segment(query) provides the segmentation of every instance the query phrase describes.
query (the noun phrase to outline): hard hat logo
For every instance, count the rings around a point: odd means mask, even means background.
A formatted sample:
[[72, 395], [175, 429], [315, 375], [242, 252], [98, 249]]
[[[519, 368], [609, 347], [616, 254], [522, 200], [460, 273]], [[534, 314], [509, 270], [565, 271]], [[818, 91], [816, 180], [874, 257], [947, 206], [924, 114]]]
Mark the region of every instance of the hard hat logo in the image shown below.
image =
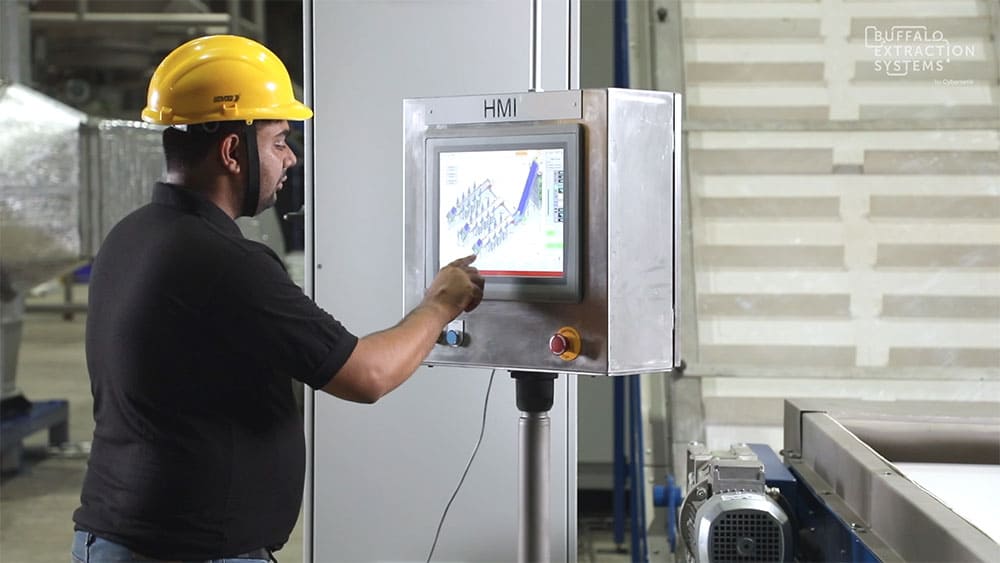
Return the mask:
[[[164, 58], [150, 80], [146, 107], [142, 111], [142, 120], [162, 125], [180, 125], [239, 120], [251, 123], [255, 120], [281, 120], [298, 121], [312, 118], [312, 110], [295, 98], [290, 77], [284, 65], [275, 54], [259, 43], [248, 38], [230, 35], [216, 35], [198, 38], [181, 45]], [[207, 96], [205, 92], [239, 92]]]

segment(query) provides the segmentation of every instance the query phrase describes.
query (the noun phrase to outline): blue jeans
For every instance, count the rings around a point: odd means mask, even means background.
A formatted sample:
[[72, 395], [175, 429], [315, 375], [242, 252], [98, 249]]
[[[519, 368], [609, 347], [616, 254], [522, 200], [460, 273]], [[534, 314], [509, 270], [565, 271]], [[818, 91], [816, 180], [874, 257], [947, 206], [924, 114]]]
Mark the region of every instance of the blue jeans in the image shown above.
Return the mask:
[[[151, 558], [134, 552], [122, 545], [106, 540], [84, 531], [75, 531], [72, 549], [72, 563], [183, 563]], [[182, 562], [185, 563], [271, 563], [270, 559], [223, 558], [194, 562]]]

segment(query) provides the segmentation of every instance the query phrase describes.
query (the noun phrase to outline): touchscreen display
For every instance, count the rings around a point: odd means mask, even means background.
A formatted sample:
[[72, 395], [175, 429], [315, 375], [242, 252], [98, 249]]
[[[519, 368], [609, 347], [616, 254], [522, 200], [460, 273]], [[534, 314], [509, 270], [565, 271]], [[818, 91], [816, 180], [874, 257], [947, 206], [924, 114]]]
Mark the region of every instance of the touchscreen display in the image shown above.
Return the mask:
[[565, 148], [528, 148], [508, 150], [443, 151], [439, 153], [439, 264], [444, 265], [457, 258], [471, 254], [477, 254], [475, 265], [483, 275], [528, 278], [559, 278], [565, 276], [564, 253], [566, 231], [564, 227]]

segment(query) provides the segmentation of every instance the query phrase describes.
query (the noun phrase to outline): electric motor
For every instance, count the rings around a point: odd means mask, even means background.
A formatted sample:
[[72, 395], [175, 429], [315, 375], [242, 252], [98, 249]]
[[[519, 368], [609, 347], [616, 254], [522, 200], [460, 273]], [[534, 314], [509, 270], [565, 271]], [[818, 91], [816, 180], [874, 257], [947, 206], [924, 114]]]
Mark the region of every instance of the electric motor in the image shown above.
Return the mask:
[[681, 546], [688, 562], [705, 563], [790, 561], [793, 553], [791, 524], [788, 516], [776, 499], [779, 495], [776, 489], [768, 488], [765, 483], [764, 466], [751, 449], [743, 444], [735, 445], [727, 452], [711, 452], [703, 445], [695, 443], [688, 447], [688, 492], [681, 506], [679, 524], [682, 539]]

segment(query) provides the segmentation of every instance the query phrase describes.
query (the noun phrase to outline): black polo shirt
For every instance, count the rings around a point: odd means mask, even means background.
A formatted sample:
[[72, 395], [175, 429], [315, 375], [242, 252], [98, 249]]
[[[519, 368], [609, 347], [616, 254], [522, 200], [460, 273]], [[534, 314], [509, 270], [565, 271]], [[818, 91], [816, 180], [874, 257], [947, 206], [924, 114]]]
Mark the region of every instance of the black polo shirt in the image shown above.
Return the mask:
[[301, 292], [288, 276], [280, 260], [267, 246], [245, 239], [234, 221], [200, 194], [168, 184], [156, 184], [152, 203], [127, 216], [110, 232], [93, 264], [86, 335], [86, 352], [94, 399], [95, 433], [79, 509], [73, 515], [77, 527], [159, 559], [204, 559], [227, 556], [285, 543], [300, 510], [304, 480], [304, 438], [302, 422], [293, 395], [291, 377], [319, 389], [344, 365], [358, 339]]

